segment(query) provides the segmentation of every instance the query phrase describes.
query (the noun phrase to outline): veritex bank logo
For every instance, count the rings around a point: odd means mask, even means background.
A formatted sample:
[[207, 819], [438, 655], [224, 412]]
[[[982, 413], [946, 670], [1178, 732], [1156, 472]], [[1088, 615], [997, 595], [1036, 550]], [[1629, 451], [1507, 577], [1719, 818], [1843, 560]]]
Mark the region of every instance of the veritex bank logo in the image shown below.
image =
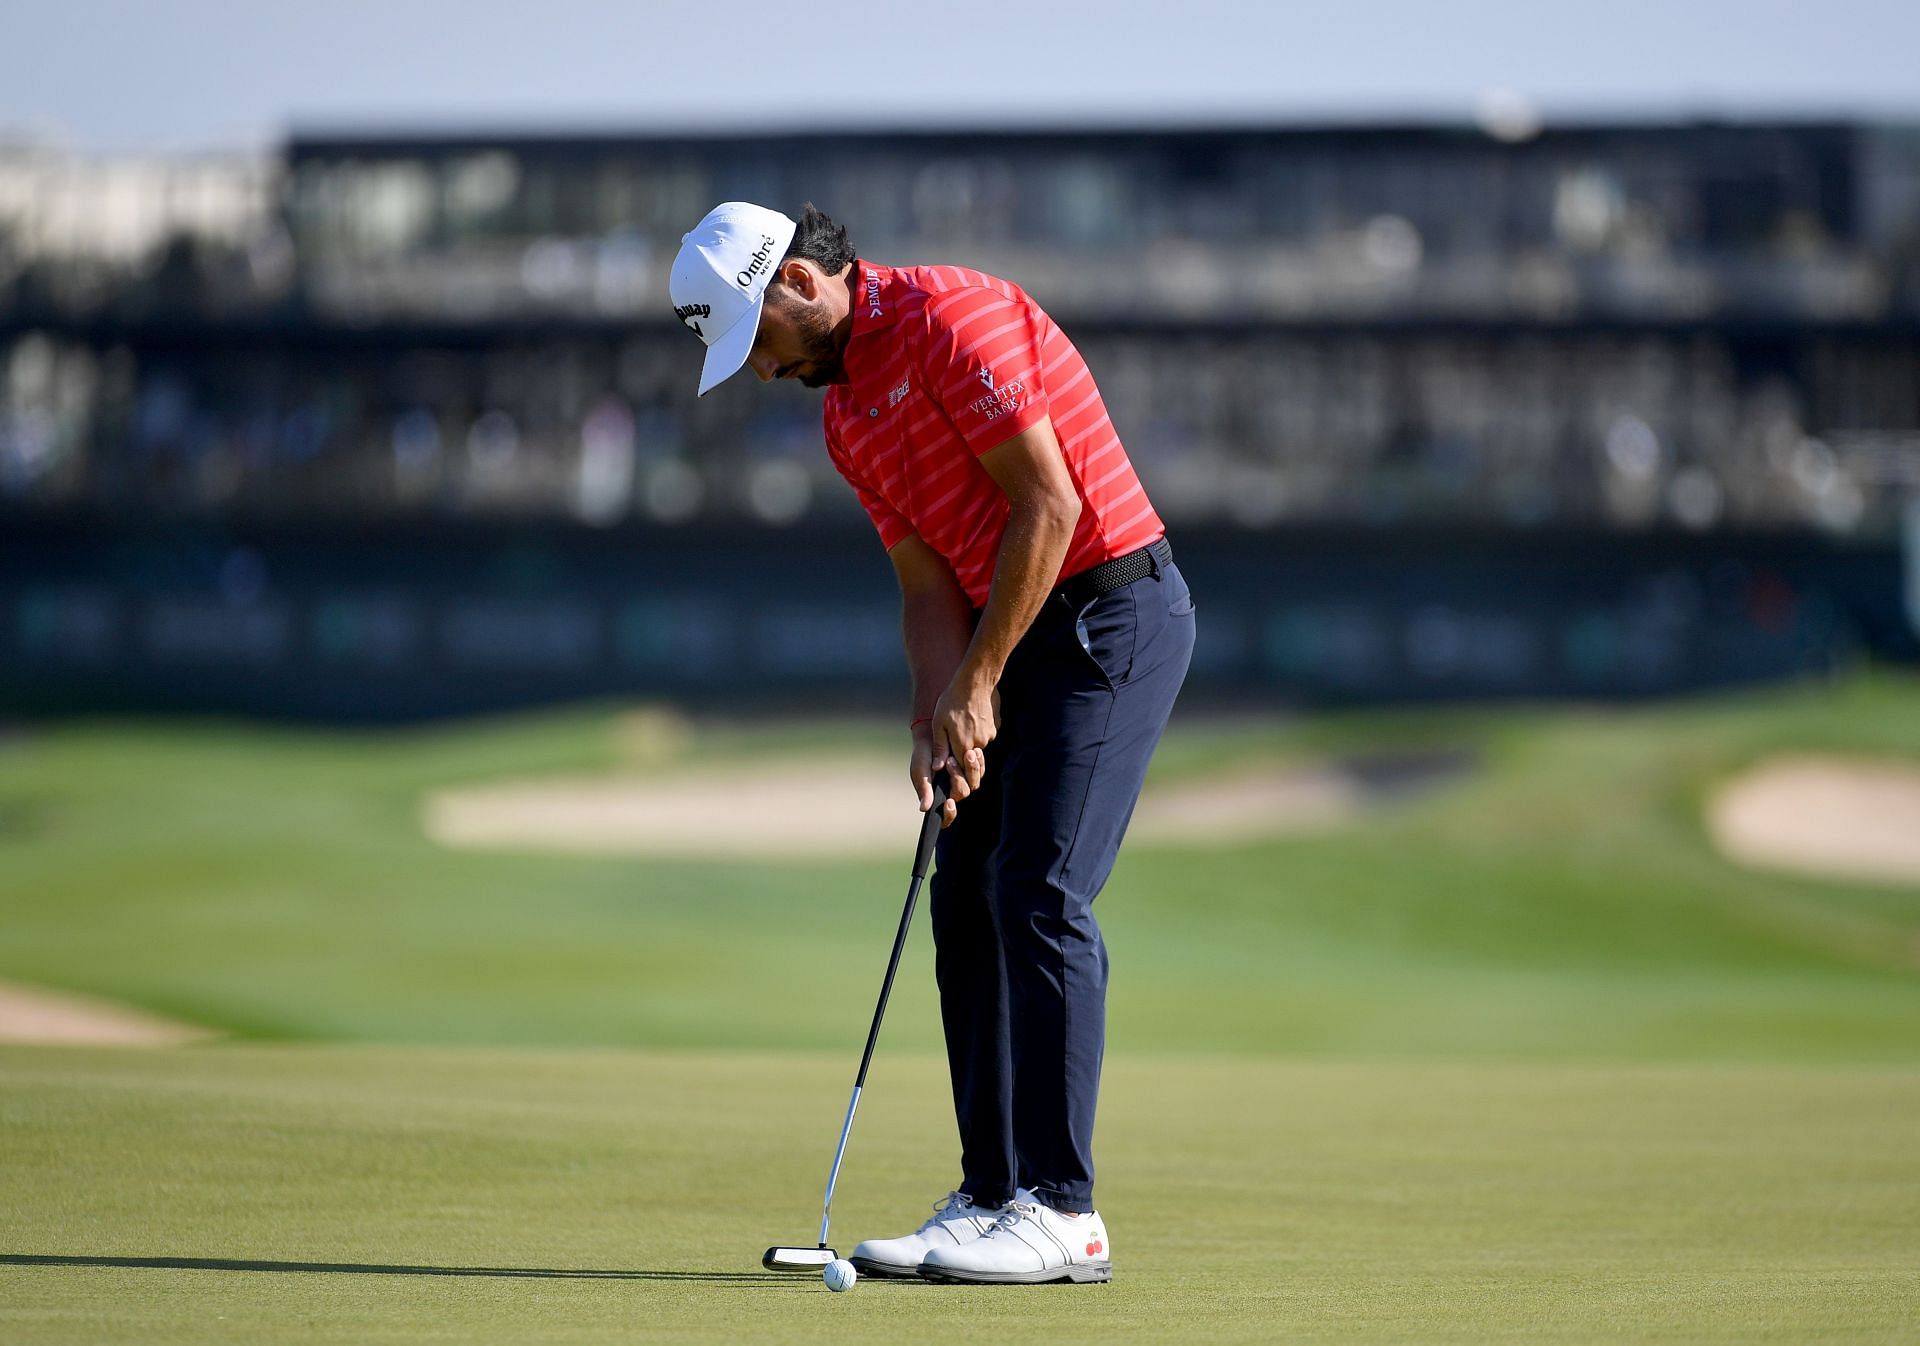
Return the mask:
[[994, 373], [990, 368], [982, 368], [976, 376], [988, 392], [969, 404], [969, 410], [991, 421], [1018, 410], [1025, 402], [1025, 390], [1023, 380], [1013, 380], [997, 386]]

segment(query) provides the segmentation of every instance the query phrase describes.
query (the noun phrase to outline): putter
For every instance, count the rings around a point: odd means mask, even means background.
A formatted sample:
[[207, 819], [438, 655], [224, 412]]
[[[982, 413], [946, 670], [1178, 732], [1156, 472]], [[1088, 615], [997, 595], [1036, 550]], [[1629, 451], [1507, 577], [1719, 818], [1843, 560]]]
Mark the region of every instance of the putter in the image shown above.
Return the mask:
[[839, 1258], [828, 1242], [832, 1200], [858, 1106], [899, 963], [916, 908], [918, 894], [932, 858], [940, 827], [940, 813], [949, 796], [943, 772], [935, 774], [932, 786], [933, 805], [924, 816], [906, 900], [828, 1178], [817, 1247], [777, 1246], [768, 1248], [762, 1258], [763, 1267], [777, 1271], [818, 1271]]

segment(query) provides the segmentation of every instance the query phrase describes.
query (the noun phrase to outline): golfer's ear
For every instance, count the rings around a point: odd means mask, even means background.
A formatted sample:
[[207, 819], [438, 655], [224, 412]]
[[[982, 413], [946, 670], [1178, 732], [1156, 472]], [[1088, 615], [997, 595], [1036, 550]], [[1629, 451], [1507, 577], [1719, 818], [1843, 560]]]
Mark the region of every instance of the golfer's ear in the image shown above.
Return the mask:
[[817, 279], [811, 268], [798, 258], [790, 258], [779, 267], [778, 278], [802, 300], [811, 300], [817, 295]]

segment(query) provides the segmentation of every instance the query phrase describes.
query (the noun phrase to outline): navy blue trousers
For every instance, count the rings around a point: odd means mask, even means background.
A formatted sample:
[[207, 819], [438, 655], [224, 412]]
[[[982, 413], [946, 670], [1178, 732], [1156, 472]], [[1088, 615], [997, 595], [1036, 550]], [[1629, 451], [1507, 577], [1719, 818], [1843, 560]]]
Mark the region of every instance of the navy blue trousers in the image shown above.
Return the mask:
[[1092, 1138], [1104, 1045], [1108, 955], [1091, 907], [1109, 876], [1154, 750], [1187, 672], [1196, 632], [1192, 597], [1176, 566], [1168, 567], [1076, 610], [1054, 595], [1015, 649], [1002, 675], [999, 733], [987, 751], [983, 783], [940, 837], [929, 897], [943, 1020], [962, 1150], [962, 1188], [979, 1205], [1000, 1205], [1022, 1186], [1056, 1209], [1093, 1210]]

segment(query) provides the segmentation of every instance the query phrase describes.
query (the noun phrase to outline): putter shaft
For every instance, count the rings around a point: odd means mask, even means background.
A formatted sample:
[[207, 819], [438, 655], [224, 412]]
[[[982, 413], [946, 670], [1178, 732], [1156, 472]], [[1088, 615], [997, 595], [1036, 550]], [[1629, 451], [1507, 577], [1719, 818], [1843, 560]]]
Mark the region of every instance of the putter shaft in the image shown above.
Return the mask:
[[933, 805], [924, 815], [909, 888], [829, 1175], [824, 1196], [819, 1246], [826, 1249], [828, 1243], [832, 1202], [861, 1094], [863, 1090], [899, 964], [915, 912], [919, 891], [927, 873], [940, 827], [941, 812], [948, 796], [943, 772], [933, 783]]
[[856, 1085], [852, 1093], [833, 1161], [825, 1193], [818, 1245], [824, 1249], [828, 1244], [831, 1205], [862, 1089], [862, 1085]]

